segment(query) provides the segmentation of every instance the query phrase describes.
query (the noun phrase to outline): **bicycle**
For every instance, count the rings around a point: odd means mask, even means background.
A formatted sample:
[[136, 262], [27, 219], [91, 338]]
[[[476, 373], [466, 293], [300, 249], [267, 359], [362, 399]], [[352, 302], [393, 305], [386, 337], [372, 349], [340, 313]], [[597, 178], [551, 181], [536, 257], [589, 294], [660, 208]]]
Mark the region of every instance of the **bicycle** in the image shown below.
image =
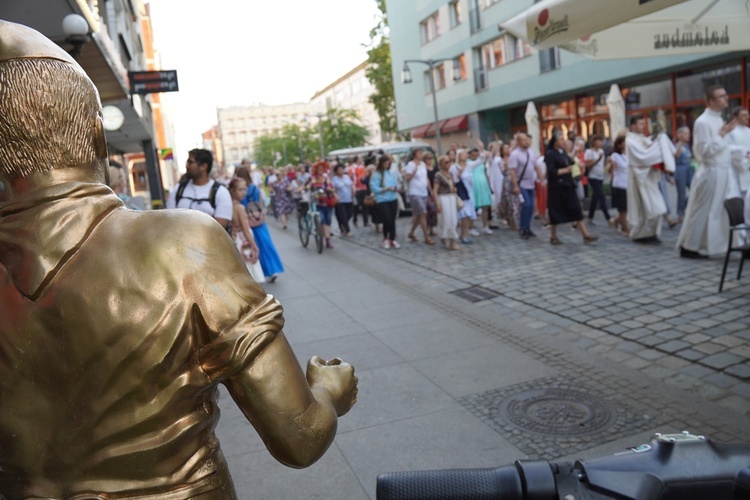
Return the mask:
[[315, 204], [310, 202], [310, 192], [307, 190], [302, 192], [302, 198], [298, 203], [297, 207], [298, 211], [298, 230], [301, 243], [305, 249], [309, 243], [310, 236], [313, 235], [316, 245], [317, 252], [322, 254], [324, 243], [324, 237], [320, 220], [320, 216]]

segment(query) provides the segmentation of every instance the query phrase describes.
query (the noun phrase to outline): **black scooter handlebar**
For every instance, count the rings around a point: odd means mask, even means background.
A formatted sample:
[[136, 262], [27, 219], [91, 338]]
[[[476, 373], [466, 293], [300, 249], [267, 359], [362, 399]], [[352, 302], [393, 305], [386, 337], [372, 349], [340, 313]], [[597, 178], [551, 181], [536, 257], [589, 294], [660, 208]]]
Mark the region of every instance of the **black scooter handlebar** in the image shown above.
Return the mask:
[[700, 436], [683, 433], [653, 436], [651, 442], [611, 455], [569, 463], [551, 463], [544, 460], [517, 461], [512, 465], [496, 468], [396, 472], [378, 476], [377, 500], [473, 499], [532, 500], [583, 499], [684, 500], [697, 499], [726, 500], [750, 500], [750, 445], [715, 443]]

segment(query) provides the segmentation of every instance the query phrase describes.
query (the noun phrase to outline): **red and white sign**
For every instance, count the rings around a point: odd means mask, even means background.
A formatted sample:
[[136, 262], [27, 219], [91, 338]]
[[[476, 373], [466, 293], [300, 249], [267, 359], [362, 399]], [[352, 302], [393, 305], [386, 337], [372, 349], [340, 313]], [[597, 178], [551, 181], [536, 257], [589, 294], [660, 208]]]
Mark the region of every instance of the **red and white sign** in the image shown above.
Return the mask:
[[560, 45], [646, 15], [686, 1], [681, 0], [543, 0], [520, 14], [501, 24], [500, 28], [528, 41], [533, 46], [539, 49]]

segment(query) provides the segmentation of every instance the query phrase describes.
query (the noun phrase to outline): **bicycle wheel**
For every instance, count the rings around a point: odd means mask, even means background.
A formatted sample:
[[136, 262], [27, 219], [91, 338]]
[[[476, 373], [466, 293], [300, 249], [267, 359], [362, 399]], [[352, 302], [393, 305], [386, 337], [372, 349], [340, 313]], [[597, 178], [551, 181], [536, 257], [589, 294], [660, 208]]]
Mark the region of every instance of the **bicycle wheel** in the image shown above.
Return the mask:
[[311, 229], [308, 214], [303, 217], [298, 217], [298, 226], [299, 236], [302, 246], [306, 248], [309, 242], [309, 240]]
[[324, 241], [324, 237], [321, 223], [320, 222], [320, 217], [318, 213], [315, 212], [313, 225], [314, 223], [315, 238], [317, 250], [319, 254], [322, 253], [323, 249]]

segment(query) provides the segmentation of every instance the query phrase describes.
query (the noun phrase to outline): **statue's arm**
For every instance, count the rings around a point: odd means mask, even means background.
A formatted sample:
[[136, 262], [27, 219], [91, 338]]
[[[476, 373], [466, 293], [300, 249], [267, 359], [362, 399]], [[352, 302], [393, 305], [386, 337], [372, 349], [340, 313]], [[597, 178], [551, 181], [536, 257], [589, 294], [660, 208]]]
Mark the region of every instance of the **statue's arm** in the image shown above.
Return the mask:
[[314, 357], [308, 364], [307, 378], [302, 371], [284, 335], [280, 332], [268, 346], [259, 354], [248, 368], [225, 381], [230, 394], [260, 435], [269, 451], [277, 460], [291, 467], [300, 468], [309, 466], [319, 459], [329, 447], [335, 435], [337, 424], [337, 417], [347, 412], [356, 400], [356, 379], [351, 366], [338, 360], [326, 362]]

